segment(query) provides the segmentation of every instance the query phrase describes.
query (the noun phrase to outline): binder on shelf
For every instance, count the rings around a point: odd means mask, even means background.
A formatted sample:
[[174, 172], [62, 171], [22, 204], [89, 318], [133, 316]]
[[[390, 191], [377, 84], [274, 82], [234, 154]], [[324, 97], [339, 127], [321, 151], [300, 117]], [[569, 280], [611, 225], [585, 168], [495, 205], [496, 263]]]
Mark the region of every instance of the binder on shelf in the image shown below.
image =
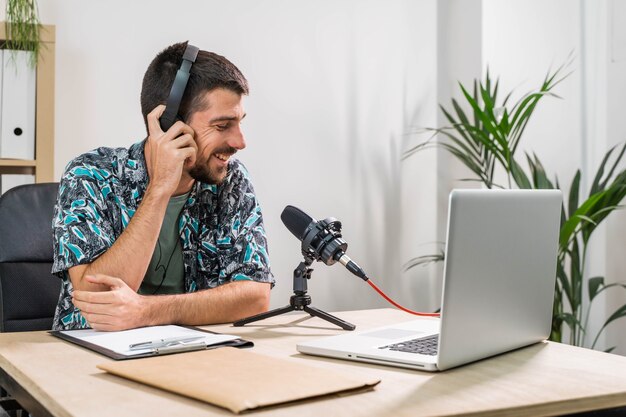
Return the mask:
[[30, 51], [22, 51], [2, 50], [2, 85], [0, 111], [0, 158], [19, 159], [31, 160], [35, 159], [35, 134], [36, 92], [36, 69], [31, 67], [29, 60]]

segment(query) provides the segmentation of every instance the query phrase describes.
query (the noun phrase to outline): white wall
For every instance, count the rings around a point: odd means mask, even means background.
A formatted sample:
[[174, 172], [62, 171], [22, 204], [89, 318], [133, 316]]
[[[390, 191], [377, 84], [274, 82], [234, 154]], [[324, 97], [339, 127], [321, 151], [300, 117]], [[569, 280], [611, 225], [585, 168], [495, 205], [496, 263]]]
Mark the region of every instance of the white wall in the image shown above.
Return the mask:
[[[589, 22], [596, 27], [604, 29], [601, 33], [606, 36], [605, 53], [603, 62], [607, 77], [599, 80], [604, 82], [605, 103], [603, 107], [606, 111], [604, 115], [606, 119], [606, 149], [619, 144], [623, 144], [626, 139], [626, 120], [624, 116], [624, 99], [626, 95], [626, 24], [626, 2], [615, 0], [608, 1], [603, 0], [600, 17], [597, 21]], [[606, 282], [611, 283], [626, 283], [626, 223], [626, 213], [620, 209], [607, 220], [604, 259], [606, 270]], [[621, 319], [609, 325], [604, 346], [608, 348], [618, 346], [615, 353], [626, 354], [626, 319]], [[603, 316], [606, 317], [626, 302], [626, 295], [624, 289], [616, 288], [607, 298]], [[625, 168], [626, 164], [622, 163], [621, 169]], [[587, 8], [592, 7], [588, 0]]]
[[[569, 184], [581, 160], [581, 103], [580, 38], [580, 18], [579, 3], [571, 0], [524, 0], [483, 0], [483, 56], [484, 68], [488, 67], [492, 76], [500, 76], [500, 97], [514, 89], [512, 100], [516, 100], [524, 94], [539, 88], [549, 70], [553, 70], [567, 61], [569, 53], [574, 53], [574, 60], [568, 71], [572, 74], [553, 90], [563, 100], [545, 96], [540, 102], [521, 140], [518, 158], [520, 162], [526, 162], [522, 152], [534, 152], [545, 165], [548, 172], [558, 176], [561, 184]], [[562, 153], [567, 149], [567, 157]]]
[[[316, 218], [335, 217], [344, 223], [344, 236], [350, 245], [348, 253], [370, 273], [377, 283], [398, 295], [403, 292], [398, 280], [402, 259], [398, 237], [403, 214], [399, 184], [412, 184], [418, 177], [408, 175], [400, 166], [400, 154], [408, 138], [405, 132], [411, 125], [436, 125], [436, 1], [251, 1], [122, 1], [38, 0], [42, 22], [56, 25], [56, 137], [55, 174], [59, 178], [66, 163], [77, 154], [99, 146], [126, 146], [145, 137], [139, 102], [142, 75], [153, 56], [166, 45], [186, 39], [201, 47], [221, 54], [233, 61], [249, 79], [252, 91], [246, 103], [247, 116], [244, 126], [249, 147], [240, 155], [252, 174], [265, 217], [273, 269], [279, 283], [272, 294], [272, 307], [286, 305], [292, 292], [291, 273], [300, 261], [299, 243], [284, 227], [278, 217], [286, 204], [296, 205]], [[330, 268], [318, 263], [309, 286], [314, 305], [328, 311], [384, 305], [368, 286], [338, 267]], [[427, 291], [420, 297], [402, 297], [415, 308], [430, 298]], [[411, 233], [416, 241], [433, 240], [416, 230]], [[426, 160], [421, 169], [434, 165], [434, 161]]]
[[[609, 145], [622, 141], [626, 132], [621, 109], [626, 86], [621, 22], [626, 20], [618, 0], [413, 0], [373, 1], [238, 0], [227, 2], [194, 0], [80, 1], [39, 0], [42, 22], [57, 26], [56, 119], [55, 173], [59, 177], [65, 164], [75, 155], [98, 146], [127, 146], [145, 136], [138, 103], [142, 75], [153, 56], [165, 46], [184, 39], [230, 58], [247, 76], [251, 85], [245, 126], [249, 148], [240, 155], [250, 169], [264, 210], [273, 267], [279, 283], [273, 293], [272, 307], [286, 304], [291, 293], [291, 272], [300, 260], [298, 241], [282, 226], [278, 216], [286, 204], [294, 204], [317, 218], [332, 216], [342, 220], [350, 254], [381, 285], [408, 307], [431, 309], [438, 306], [441, 268], [434, 266], [401, 272], [401, 265], [414, 256], [432, 252], [445, 227], [447, 191], [464, 171], [441, 151], [427, 151], [400, 162], [401, 151], [423, 139], [413, 134], [417, 128], [442, 125], [437, 103], [447, 104], [456, 87], [452, 81], [470, 82], [488, 65], [492, 74], [500, 75], [501, 92], [515, 88], [518, 96], [539, 85], [548, 70], [556, 68], [573, 52], [572, 74], [554, 90], [564, 99], [544, 98], [524, 135], [521, 151], [534, 151], [561, 183], [568, 185], [577, 167], [587, 173], [594, 169]], [[329, 311], [386, 305], [364, 284], [339, 268], [317, 265], [309, 288], [315, 306]], [[588, 272], [620, 279], [626, 220], [618, 215], [610, 220], [609, 232], [599, 231]], [[602, 343], [626, 343], [617, 325]], [[599, 315], [624, 299], [617, 296], [600, 304]], [[614, 44], [622, 47], [613, 57], [608, 50]]]

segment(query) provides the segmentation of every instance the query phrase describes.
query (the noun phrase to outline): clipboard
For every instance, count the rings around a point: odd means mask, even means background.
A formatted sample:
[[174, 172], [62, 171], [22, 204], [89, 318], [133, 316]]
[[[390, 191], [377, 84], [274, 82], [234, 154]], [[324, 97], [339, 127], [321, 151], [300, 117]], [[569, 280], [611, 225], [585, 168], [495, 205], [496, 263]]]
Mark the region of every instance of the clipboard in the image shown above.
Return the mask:
[[[166, 355], [191, 351], [212, 349], [223, 347], [249, 348], [254, 346], [253, 342], [242, 339], [237, 336], [217, 333], [191, 326], [165, 325], [167, 326], [152, 326], [115, 332], [104, 332], [91, 329], [71, 330], [58, 330], [48, 331], [51, 335], [94, 351], [115, 360], [124, 360]], [[204, 339], [190, 345], [179, 345], [168, 347], [131, 350], [130, 345], [151, 340], [174, 337], [181, 337], [204, 336]]]

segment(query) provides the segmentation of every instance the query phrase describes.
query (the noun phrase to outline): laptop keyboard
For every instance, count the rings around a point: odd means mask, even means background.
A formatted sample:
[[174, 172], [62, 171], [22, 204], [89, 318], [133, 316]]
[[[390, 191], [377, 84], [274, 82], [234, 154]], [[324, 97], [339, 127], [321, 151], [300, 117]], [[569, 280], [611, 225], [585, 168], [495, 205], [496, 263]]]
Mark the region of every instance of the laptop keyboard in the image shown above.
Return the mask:
[[423, 338], [419, 338], [381, 347], [378, 349], [384, 349], [412, 353], [434, 356], [437, 354], [438, 338], [438, 334]]

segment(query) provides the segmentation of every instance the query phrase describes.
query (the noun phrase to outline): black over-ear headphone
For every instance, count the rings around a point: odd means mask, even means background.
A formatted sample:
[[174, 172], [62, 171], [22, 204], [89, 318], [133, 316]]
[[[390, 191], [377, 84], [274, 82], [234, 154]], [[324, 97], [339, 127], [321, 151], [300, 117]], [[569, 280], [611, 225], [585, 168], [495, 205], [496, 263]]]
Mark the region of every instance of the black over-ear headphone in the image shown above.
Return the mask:
[[166, 103], [166, 108], [160, 119], [161, 129], [165, 132], [172, 126], [179, 117], [178, 113], [182, 98], [187, 85], [190, 74], [190, 70], [192, 65], [196, 60], [199, 48], [190, 44], [188, 44], [184, 53], [181, 65], [177, 72]]

